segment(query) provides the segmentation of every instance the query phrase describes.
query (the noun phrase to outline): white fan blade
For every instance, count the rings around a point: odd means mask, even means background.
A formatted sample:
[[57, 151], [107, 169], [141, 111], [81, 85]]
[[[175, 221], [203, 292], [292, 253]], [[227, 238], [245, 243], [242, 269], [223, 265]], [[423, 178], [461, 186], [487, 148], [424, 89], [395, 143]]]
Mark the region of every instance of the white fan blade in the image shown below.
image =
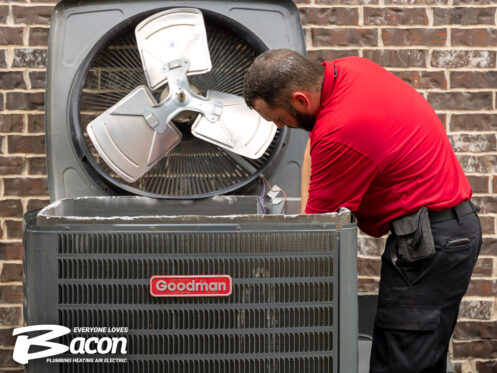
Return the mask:
[[236, 95], [213, 91], [207, 91], [207, 98], [219, 101], [223, 103], [223, 111], [220, 118], [216, 122], [212, 123], [206, 120], [203, 116], [199, 116], [192, 127], [192, 134], [197, 137], [226, 149], [232, 152], [248, 158], [255, 159], [261, 157], [273, 140], [277, 128], [274, 124], [263, 119], [256, 111], [249, 108], [242, 97]]
[[190, 61], [188, 75], [205, 73], [211, 70], [212, 65], [208, 48], [207, 37], [203, 17], [200, 10], [191, 8], [176, 8], [157, 13], [141, 22], [135, 29], [137, 43], [149, 87], [154, 90], [166, 83], [167, 79], [163, 69], [168, 62], [178, 59], [185, 58]]
[[150, 115], [152, 107], [157, 104], [149, 90], [144, 86], [139, 86], [117, 103], [96, 118], [88, 125], [87, 130], [90, 138], [98, 153], [114, 172], [128, 182], [134, 182], [142, 176], [154, 166], [156, 162], [172, 150], [181, 140], [182, 134], [172, 123], [168, 124], [166, 130], [163, 134], [159, 134], [150, 126], [154, 122]]

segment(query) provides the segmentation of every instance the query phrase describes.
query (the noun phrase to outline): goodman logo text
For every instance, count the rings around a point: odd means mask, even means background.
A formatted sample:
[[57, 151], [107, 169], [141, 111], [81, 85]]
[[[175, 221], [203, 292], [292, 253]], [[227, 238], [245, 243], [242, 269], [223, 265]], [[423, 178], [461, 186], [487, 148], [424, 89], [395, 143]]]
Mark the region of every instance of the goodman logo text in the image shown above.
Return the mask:
[[[23, 327], [14, 329], [13, 336], [18, 335], [15, 345], [13, 355], [13, 359], [20, 364], [26, 364], [31, 360], [63, 354], [68, 351], [72, 354], [76, 355], [89, 354], [87, 355], [99, 354], [103, 355], [108, 354], [127, 354], [127, 339], [124, 337], [92, 337], [88, 338], [82, 337], [76, 337], [70, 341], [69, 346], [50, 341], [70, 333], [72, 330], [64, 326], [47, 324]], [[28, 353], [31, 346], [46, 347], [43, 351]], [[35, 337], [30, 338], [24, 334], [31, 333], [38, 332]], [[41, 335], [39, 331], [47, 331]]]
[[217, 296], [215, 297], [230, 296], [232, 293], [232, 278], [228, 275], [214, 275], [192, 276], [164, 276], [158, 275], [150, 278], [150, 294], [155, 297], [200, 297]]

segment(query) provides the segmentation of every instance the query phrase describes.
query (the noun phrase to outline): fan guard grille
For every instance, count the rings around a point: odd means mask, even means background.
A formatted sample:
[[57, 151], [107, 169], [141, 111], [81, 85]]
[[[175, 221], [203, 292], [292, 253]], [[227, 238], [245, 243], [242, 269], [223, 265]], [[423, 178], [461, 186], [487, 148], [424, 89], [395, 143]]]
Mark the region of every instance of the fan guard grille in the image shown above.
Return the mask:
[[[235, 155], [219, 147], [191, 136], [188, 124], [175, 123], [185, 136], [180, 144], [142, 177], [134, 183], [128, 183], [118, 177], [99, 156], [88, 137], [86, 129], [88, 123], [120, 100], [139, 85], [147, 85], [134, 34], [135, 23], [103, 48], [88, 69], [79, 101], [79, 118], [84, 136], [85, 151], [93, 167], [112, 190], [161, 198], [201, 198], [231, 192], [253, 181], [269, 164], [277, 152], [284, 133], [278, 130], [270, 146], [260, 158], [254, 160]], [[206, 16], [205, 20], [212, 65], [212, 70], [208, 73], [189, 76], [189, 82], [204, 95], [208, 89], [242, 96], [244, 73], [261, 50], [253, 46], [232, 31], [209, 21]], [[165, 87], [152, 92], [158, 101]]]

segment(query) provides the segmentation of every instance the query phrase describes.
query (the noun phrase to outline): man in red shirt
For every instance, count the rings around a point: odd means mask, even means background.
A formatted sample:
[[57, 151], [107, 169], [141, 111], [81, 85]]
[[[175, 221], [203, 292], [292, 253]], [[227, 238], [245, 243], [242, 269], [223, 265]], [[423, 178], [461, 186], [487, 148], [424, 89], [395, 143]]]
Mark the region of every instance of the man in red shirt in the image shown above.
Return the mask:
[[320, 65], [290, 50], [271, 50], [257, 57], [245, 76], [244, 95], [247, 105], [280, 127], [286, 126], [308, 130], [310, 134], [302, 170], [302, 206], [306, 213], [322, 213], [336, 211], [343, 206], [355, 213], [360, 229], [377, 238], [391, 230], [382, 259], [379, 301], [375, 324], [370, 372], [445, 372], [448, 343], [457, 319], [459, 303], [466, 290], [481, 244], [481, 229], [474, 205], [470, 202], [471, 188], [451, 147], [443, 126], [435, 112], [423, 97], [407, 84], [383, 68], [366, 59], [355, 57], [343, 58]]

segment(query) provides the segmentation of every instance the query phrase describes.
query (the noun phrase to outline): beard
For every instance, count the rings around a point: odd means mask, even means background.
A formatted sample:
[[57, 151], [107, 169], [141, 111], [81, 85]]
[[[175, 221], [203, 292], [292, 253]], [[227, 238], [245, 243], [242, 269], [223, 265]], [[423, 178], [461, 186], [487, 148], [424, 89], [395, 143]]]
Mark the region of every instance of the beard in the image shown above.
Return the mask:
[[316, 117], [314, 115], [298, 112], [292, 105], [290, 112], [291, 115], [295, 118], [297, 125], [298, 128], [303, 129], [309, 132], [311, 132], [314, 126]]

